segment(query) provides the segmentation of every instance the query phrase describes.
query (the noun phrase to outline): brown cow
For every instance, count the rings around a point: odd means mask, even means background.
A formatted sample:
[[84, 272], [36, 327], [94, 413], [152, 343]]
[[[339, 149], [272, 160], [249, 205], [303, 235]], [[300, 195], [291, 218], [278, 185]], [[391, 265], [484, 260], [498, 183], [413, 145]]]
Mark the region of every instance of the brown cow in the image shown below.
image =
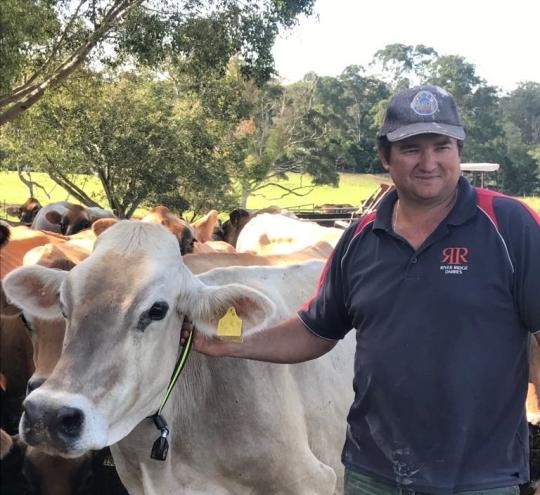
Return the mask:
[[216, 210], [212, 210], [206, 214], [206, 215], [190, 224], [192, 229], [193, 229], [196, 240], [200, 243], [205, 243], [212, 240], [214, 231], [218, 222], [218, 213]]
[[[13, 440], [11, 436], [5, 430], [0, 428], [0, 460], [4, 458], [8, 454], [11, 449], [13, 445]], [[0, 371], [0, 391], [3, 395], [7, 389], [7, 380], [4, 374]]]
[[[22, 405], [26, 392], [26, 384], [34, 370], [32, 355], [32, 345], [29, 338], [26, 334], [23, 321], [15, 316], [0, 316], [0, 372], [5, 376], [6, 390], [3, 395], [0, 407], [0, 427], [12, 434], [17, 433], [19, 419], [22, 412]], [[0, 285], [2, 311], [8, 314], [14, 314], [13, 307], [6, 302], [3, 292]]]
[[6, 208], [6, 212], [10, 215], [18, 217], [21, 224], [27, 225], [31, 225], [34, 219], [41, 208], [42, 207], [39, 201], [33, 197], [29, 197], [23, 204], [19, 206], [10, 206]]
[[[12, 433], [16, 431], [21, 412], [21, 407], [26, 391], [30, 392], [41, 385], [52, 371], [61, 354], [65, 328], [64, 319], [52, 320], [44, 320], [37, 318], [24, 318], [20, 309], [10, 304], [6, 299], [4, 292], [0, 291], [2, 341], [1, 352], [1, 367], [7, 387], [2, 403], [9, 415], [9, 423], [2, 425]], [[50, 455], [38, 449], [26, 445], [16, 437], [10, 437], [7, 433], [2, 435], [2, 449], [10, 454], [2, 463], [2, 490], [9, 491], [23, 485], [32, 493], [43, 495], [88, 495], [101, 492], [113, 494], [125, 495], [126, 491], [121, 484], [112, 463], [104, 463], [105, 457], [110, 458], [109, 450], [70, 459]], [[42, 259], [43, 263], [53, 268], [68, 270], [75, 264], [65, 256], [68, 250], [51, 251], [59, 257], [50, 260]], [[20, 365], [24, 364], [24, 369], [14, 369], [14, 363]], [[57, 245], [50, 244], [51, 249]], [[22, 350], [26, 351], [21, 358]], [[2, 418], [8, 415], [3, 413]]]
[[288, 210], [277, 206], [272, 206], [254, 211], [249, 211], [242, 208], [237, 208], [231, 211], [229, 215], [229, 219], [223, 223], [220, 230], [216, 235], [216, 240], [222, 240], [236, 247], [238, 238], [240, 233], [248, 222], [256, 216], [266, 213], [283, 215], [290, 218], [297, 218], [295, 214]]
[[0, 221], [0, 248], [4, 246], [6, 244], [10, 237], [10, 225], [5, 223], [2, 221]]
[[156, 207], [151, 208], [146, 216], [141, 219], [142, 222], [161, 224], [173, 233], [179, 243], [181, 254], [193, 253], [194, 245], [196, 240], [194, 233], [190, 225], [184, 220], [170, 211], [166, 206], [161, 205]]
[[327, 259], [330, 255], [333, 249], [329, 243], [321, 242], [316, 245], [293, 253], [285, 254], [258, 256], [250, 253], [242, 253], [218, 252], [210, 253], [190, 254], [183, 256], [184, 264], [195, 274], [203, 273], [217, 267], [238, 266], [265, 266], [301, 263], [311, 259]]
[[[68, 239], [68, 237], [54, 233], [37, 231], [25, 226], [17, 226], [8, 228], [9, 242], [3, 246], [0, 246], [0, 277], [2, 278], [15, 268], [22, 265], [24, 256], [26, 252], [35, 247], [50, 243], [61, 243]], [[5, 227], [2, 225], [0, 232], [0, 238], [6, 235]]]
[[26, 253], [23, 258], [23, 265], [32, 265], [37, 264], [45, 266], [50, 266], [58, 260], [68, 260], [76, 265], [90, 255], [94, 245], [95, 239], [89, 238], [73, 238], [60, 243], [50, 243], [33, 248]]

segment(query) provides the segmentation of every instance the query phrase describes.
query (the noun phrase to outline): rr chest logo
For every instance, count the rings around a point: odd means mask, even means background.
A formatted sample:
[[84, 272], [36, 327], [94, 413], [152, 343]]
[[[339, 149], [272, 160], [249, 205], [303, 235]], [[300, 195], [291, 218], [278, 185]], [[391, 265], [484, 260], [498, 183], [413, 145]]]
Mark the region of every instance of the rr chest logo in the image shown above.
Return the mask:
[[465, 247], [447, 247], [442, 250], [441, 263], [440, 270], [446, 275], [461, 275], [468, 270], [469, 249]]

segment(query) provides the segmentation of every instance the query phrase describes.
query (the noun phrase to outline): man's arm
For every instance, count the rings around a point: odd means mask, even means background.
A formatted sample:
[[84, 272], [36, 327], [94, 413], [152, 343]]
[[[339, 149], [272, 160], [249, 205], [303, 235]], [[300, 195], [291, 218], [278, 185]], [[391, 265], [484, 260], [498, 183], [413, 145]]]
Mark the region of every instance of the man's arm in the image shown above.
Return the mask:
[[[242, 342], [235, 342], [224, 340], [214, 337], [207, 337], [195, 331], [193, 349], [210, 356], [219, 357], [223, 356], [236, 357], [278, 363], [296, 363], [314, 359], [330, 351], [336, 344], [338, 340], [330, 340], [319, 337], [308, 330], [300, 318], [295, 316], [275, 326], [267, 328], [247, 338]], [[184, 341], [188, 334], [193, 328], [191, 322], [185, 320], [182, 330], [182, 340]]]

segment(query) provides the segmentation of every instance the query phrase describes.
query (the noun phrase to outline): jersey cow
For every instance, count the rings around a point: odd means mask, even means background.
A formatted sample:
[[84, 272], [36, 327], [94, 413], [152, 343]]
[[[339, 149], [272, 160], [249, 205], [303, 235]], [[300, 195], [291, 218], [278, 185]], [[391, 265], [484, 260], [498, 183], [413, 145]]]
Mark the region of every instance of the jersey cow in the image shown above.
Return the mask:
[[313, 245], [320, 241], [326, 241], [334, 247], [344, 230], [331, 227], [324, 227], [312, 222], [304, 222], [284, 215], [264, 213], [256, 216], [247, 223], [239, 234], [236, 246], [238, 252], [251, 252], [258, 255], [277, 254], [284, 254], [300, 250]]
[[182, 315], [188, 315], [200, 331], [215, 336], [218, 322], [233, 306], [242, 321], [244, 336], [290, 316], [314, 289], [322, 267], [322, 261], [275, 267], [235, 267], [216, 269], [196, 277], [183, 264], [176, 239], [161, 225], [122, 221], [99, 236], [92, 254], [69, 273], [37, 266], [20, 268], [5, 278], [7, 296], [31, 314], [52, 319], [64, 313], [67, 322], [63, 353], [49, 380], [26, 398], [20, 430], [26, 442], [71, 457], [109, 444], [121, 478], [131, 494], [187, 493], [196, 495], [339, 493], [336, 480], [341, 478], [340, 452], [345, 434], [345, 416], [352, 397], [351, 383], [354, 346], [349, 341], [316, 361], [295, 365], [280, 365], [237, 359], [215, 359], [193, 352], [163, 412], [171, 430], [169, 456], [163, 463], [150, 458], [150, 448], [159, 434], [149, 416], [156, 412], [177, 358]]
[[60, 234], [42, 232], [33, 230], [25, 226], [18, 226], [12, 227], [0, 226], [0, 238], [5, 238], [4, 245], [0, 245], [0, 277], [4, 277], [12, 270], [22, 265], [25, 254], [30, 250], [35, 247], [50, 243], [55, 244], [65, 242], [69, 238]]
[[40, 202], [34, 197], [29, 197], [23, 204], [19, 206], [10, 206], [6, 208], [6, 212], [10, 215], [18, 217], [21, 223], [27, 225], [31, 225], [34, 219], [41, 208]]
[[290, 218], [297, 218], [295, 214], [290, 211], [277, 206], [272, 206], [254, 211], [248, 211], [242, 208], [236, 208], [229, 213], [229, 219], [223, 223], [215, 233], [215, 240], [222, 240], [236, 247], [238, 238], [242, 230], [251, 219], [262, 214], [277, 214], [289, 217]]
[[60, 233], [66, 235], [72, 235], [90, 227], [97, 219], [114, 217], [113, 212], [97, 207], [85, 207], [81, 205], [73, 204], [65, 201], [52, 203], [41, 208], [32, 223], [32, 229], [39, 230], [43, 230]]

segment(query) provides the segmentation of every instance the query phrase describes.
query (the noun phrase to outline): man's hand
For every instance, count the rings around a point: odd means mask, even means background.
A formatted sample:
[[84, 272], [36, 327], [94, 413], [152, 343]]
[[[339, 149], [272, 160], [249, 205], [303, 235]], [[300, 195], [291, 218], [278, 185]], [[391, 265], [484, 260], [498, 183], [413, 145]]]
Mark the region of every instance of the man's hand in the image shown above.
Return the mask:
[[184, 316], [184, 319], [181, 331], [181, 340], [180, 338], [181, 346], [185, 344], [189, 336], [190, 332], [194, 332], [193, 343], [193, 349], [209, 356], [216, 357], [221, 357], [229, 355], [231, 351], [230, 343], [222, 340], [216, 337], [209, 337], [197, 332], [191, 320]]

